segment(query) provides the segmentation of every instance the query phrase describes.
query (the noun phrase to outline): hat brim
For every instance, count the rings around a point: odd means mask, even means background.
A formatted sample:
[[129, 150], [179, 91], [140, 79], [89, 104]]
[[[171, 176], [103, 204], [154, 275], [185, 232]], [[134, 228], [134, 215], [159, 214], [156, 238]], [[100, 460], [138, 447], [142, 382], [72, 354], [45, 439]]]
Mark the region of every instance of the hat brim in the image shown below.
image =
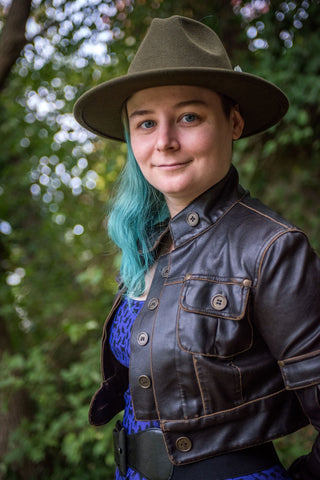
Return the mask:
[[288, 99], [282, 91], [273, 84], [255, 75], [231, 70], [200, 68], [178, 68], [155, 70], [134, 74], [125, 75], [103, 83], [89, 90], [79, 98], [74, 107], [74, 114], [77, 121], [84, 127], [95, 134], [108, 138], [124, 142], [124, 130], [121, 117], [122, 108], [126, 100], [137, 91], [158, 86], [179, 85], [193, 85], [211, 89], [232, 99], [240, 106], [240, 110], [245, 122], [244, 129], [241, 138], [250, 136], [263, 131], [276, 124], [287, 112], [289, 105]]

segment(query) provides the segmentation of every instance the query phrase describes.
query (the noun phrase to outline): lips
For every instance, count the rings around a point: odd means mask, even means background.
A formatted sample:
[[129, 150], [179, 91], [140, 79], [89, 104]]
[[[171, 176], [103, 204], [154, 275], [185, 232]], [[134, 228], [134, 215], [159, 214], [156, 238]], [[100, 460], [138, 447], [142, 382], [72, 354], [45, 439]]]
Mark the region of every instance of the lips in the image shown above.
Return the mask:
[[157, 168], [172, 170], [181, 168], [191, 163], [192, 161], [193, 160], [189, 160], [184, 162], [167, 163], [156, 165]]

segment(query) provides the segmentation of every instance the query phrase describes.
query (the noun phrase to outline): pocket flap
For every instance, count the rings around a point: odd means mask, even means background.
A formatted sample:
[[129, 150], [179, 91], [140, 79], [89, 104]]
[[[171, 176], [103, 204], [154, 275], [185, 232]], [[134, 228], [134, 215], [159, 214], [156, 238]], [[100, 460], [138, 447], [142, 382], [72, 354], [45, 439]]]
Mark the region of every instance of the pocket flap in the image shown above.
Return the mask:
[[210, 316], [235, 320], [240, 320], [244, 315], [246, 308], [249, 290], [252, 282], [248, 279], [237, 279], [227, 280], [204, 278], [193, 276], [185, 281], [181, 297], [181, 306], [183, 310], [195, 313], [203, 313]]
[[230, 357], [248, 350], [252, 344], [252, 326], [246, 315], [247, 306], [250, 288], [252, 283], [249, 279], [227, 279], [189, 275], [182, 288], [180, 300], [180, 311], [178, 321], [178, 340], [181, 348], [191, 353], [225, 358]]

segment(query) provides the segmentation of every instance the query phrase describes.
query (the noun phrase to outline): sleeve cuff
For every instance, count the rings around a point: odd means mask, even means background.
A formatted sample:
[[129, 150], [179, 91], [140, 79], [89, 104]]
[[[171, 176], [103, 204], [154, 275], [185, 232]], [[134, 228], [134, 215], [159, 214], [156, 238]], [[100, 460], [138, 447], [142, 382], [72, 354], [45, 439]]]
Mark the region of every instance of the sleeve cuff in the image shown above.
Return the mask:
[[285, 360], [279, 361], [279, 364], [284, 381], [287, 389], [295, 389], [307, 387], [316, 384], [320, 384], [320, 350], [307, 355], [296, 357]]

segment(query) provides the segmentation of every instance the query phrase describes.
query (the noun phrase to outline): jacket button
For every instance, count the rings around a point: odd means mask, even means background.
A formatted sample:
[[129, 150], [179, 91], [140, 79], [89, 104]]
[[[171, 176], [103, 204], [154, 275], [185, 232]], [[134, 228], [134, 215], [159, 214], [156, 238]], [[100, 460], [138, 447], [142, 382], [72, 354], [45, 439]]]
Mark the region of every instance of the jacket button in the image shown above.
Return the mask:
[[249, 288], [250, 286], [251, 288], [252, 283], [250, 279], [244, 279], [242, 283], [243, 287]]
[[214, 309], [218, 311], [220, 311], [226, 308], [228, 301], [227, 303], [227, 299], [224, 295], [220, 294], [216, 294], [218, 295], [213, 296], [211, 300], [211, 304]]
[[159, 300], [156, 298], [152, 298], [148, 303], [148, 309], [151, 310], [155, 310], [157, 307], [159, 303]]
[[149, 337], [147, 333], [145, 332], [140, 332], [138, 335], [137, 339], [138, 343], [140, 346], [144, 346], [148, 343]]
[[169, 274], [169, 266], [164, 266], [166, 267], [163, 267], [161, 271], [161, 275], [163, 278], [167, 278]]
[[151, 387], [151, 379], [146, 375], [142, 375], [138, 377], [138, 382], [141, 388], [147, 389]]
[[190, 439], [187, 437], [182, 436], [184, 437], [179, 437], [176, 442], [176, 446], [178, 450], [182, 452], [186, 452], [190, 451], [192, 447], [192, 443]]
[[188, 224], [188, 225], [194, 227], [198, 225], [199, 221], [199, 217], [198, 213], [194, 212], [189, 212], [186, 219]]

